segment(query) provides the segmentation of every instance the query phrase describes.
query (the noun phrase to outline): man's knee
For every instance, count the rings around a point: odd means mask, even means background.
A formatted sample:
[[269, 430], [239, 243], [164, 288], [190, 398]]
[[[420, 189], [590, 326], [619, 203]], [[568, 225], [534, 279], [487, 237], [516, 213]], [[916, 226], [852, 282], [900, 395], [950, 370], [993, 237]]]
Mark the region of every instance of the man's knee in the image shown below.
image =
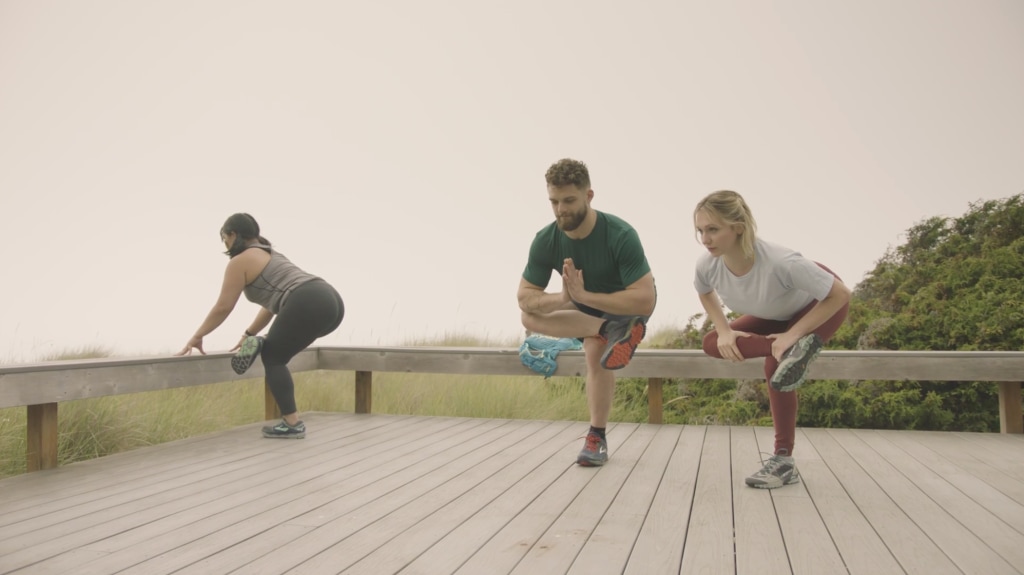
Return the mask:
[[604, 340], [596, 337], [586, 337], [583, 341], [584, 354], [588, 372], [595, 372], [610, 371], [605, 369], [601, 364], [600, 360], [604, 350]]

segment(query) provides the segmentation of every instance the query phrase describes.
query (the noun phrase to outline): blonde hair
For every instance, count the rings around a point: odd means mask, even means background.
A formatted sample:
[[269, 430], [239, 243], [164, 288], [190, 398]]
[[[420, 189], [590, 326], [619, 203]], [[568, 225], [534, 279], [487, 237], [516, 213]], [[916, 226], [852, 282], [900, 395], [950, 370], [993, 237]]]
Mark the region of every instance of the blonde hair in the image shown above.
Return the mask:
[[703, 210], [712, 216], [717, 218], [727, 225], [734, 228], [740, 236], [740, 245], [745, 256], [750, 259], [754, 256], [757, 227], [756, 222], [749, 207], [740, 194], [727, 190], [722, 190], [711, 193], [697, 203], [694, 213], [694, 219], [698, 212]]

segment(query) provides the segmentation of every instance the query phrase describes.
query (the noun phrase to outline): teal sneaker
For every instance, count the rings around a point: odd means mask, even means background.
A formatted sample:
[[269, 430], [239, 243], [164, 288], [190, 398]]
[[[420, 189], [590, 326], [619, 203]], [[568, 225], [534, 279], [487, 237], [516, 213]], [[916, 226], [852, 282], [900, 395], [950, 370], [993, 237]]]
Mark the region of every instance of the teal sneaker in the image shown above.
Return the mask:
[[809, 365], [819, 354], [823, 347], [823, 340], [817, 335], [812, 333], [802, 337], [789, 349], [785, 353], [770, 381], [771, 386], [779, 391], [788, 392], [798, 389], [804, 382]]
[[607, 441], [596, 433], [588, 432], [585, 442], [584, 448], [579, 452], [577, 464], [585, 467], [602, 466], [608, 459]]
[[304, 424], [301, 420], [293, 427], [283, 420], [274, 426], [263, 426], [262, 433], [265, 438], [301, 439], [305, 437], [306, 429]]
[[251, 366], [259, 356], [263, 346], [264, 338], [260, 336], [248, 336], [243, 342], [239, 350], [231, 360], [232, 369], [239, 375], [244, 374]]

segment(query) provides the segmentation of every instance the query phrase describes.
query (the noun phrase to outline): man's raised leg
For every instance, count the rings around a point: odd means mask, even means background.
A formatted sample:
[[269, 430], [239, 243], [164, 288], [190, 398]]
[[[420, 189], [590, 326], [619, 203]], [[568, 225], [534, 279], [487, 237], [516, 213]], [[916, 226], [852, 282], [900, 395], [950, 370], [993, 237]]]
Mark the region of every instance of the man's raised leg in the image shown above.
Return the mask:
[[522, 312], [522, 323], [527, 330], [552, 337], [581, 338], [596, 336], [605, 320], [576, 310], [560, 310], [544, 314]]

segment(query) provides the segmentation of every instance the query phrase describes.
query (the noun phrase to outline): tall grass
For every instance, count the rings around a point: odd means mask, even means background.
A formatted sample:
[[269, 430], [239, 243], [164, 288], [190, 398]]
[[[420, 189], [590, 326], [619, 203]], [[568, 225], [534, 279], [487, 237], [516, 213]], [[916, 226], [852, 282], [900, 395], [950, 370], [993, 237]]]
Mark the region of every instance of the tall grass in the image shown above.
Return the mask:
[[[59, 464], [64, 464], [261, 421], [264, 413], [264, 385], [262, 379], [247, 380], [66, 402], [59, 404]], [[482, 376], [378, 372], [373, 379], [373, 412], [385, 414], [585, 421], [589, 419], [583, 378], [573, 377], [544, 379], [540, 376]], [[354, 373], [348, 372], [319, 371], [295, 374], [296, 400], [300, 412], [312, 411], [354, 412]], [[0, 409], [0, 478], [25, 472], [25, 407]], [[438, 339], [411, 340], [405, 346], [514, 347], [518, 341], [490, 341], [470, 335], [446, 332]], [[612, 421], [645, 421], [648, 413], [644, 397], [618, 396], [611, 417]], [[97, 346], [44, 357], [41, 361], [110, 357], [110, 350]]]

